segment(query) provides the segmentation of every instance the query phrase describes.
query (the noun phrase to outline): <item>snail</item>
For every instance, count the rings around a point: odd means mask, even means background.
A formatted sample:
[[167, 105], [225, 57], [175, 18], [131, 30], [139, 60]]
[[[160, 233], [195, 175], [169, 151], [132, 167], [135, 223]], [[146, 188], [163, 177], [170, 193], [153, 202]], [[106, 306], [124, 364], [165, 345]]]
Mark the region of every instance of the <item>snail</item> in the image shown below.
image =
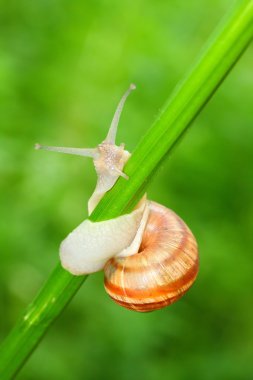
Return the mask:
[[[198, 252], [197, 243], [193, 234], [181, 218], [171, 210], [155, 202], [147, 200], [145, 195], [132, 212], [107, 221], [95, 222], [86, 219], [65, 238], [60, 246], [60, 259], [63, 267], [74, 275], [81, 275], [104, 270], [104, 285], [107, 293], [118, 304], [128, 309], [140, 312], [147, 312], [162, 308], [173, 303], [183, 296], [193, 283], [198, 273]], [[104, 194], [112, 188], [119, 177], [128, 178], [124, 171], [124, 166], [131, 154], [125, 150], [124, 143], [117, 146], [115, 142], [119, 119], [126, 99], [131, 91], [135, 89], [135, 85], [131, 84], [129, 88], [120, 100], [107, 135], [104, 141], [95, 148], [69, 148], [46, 146], [36, 144], [34, 148], [84, 156], [92, 158], [98, 178], [94, 192], [88, 202], [88, 211], [90, 215]]]

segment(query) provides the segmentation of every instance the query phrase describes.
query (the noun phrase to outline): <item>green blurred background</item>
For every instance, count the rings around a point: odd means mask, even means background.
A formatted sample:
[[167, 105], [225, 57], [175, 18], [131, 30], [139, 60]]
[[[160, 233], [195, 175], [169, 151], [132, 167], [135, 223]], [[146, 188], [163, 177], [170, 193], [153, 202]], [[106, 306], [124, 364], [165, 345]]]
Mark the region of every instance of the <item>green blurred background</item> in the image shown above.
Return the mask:
[[[221, 17], [231, 5], [230, 0], [184, 1], [141, 0], [131, 1], [99, 0], [95, 1], [23, 0], [18, 2], [9, 0], [1, 4], [0, 63], [0, 182], [1, 186], [0, 251], [0, 334], [3, 339], [27, 304], [35, 295], [58, 261], [58, 247], [62, 239], [87, 216], [86, 203], [95, 185], [95, 173], [90, 159], [33, 151], [35, 142], [60, 146], [93, 147], [104, 139], [118, 101], [130, 82], [137, 83], [137, 89], [128, 100], [121, 119], [118, 138], [131, 151], [150, 125], [169, 94], [191, 64]], [[18, 377], [19, 380], [122, 379], [171, 379], [176, 380], [253, 379], [253, 201], [253, 127], [252, 96], [253, 82], [251, 46], [161, 169], [148, 190], [149, 197], [175, 210], [189, 225], [197, 237], [200, 251], [200, 272], [196, 284], [181, 301], [165, 309], [148, 314], [138, 314], [116, 306], [103, 291], [103, 273], [90, 276], [73, 301], [50, 330]]]

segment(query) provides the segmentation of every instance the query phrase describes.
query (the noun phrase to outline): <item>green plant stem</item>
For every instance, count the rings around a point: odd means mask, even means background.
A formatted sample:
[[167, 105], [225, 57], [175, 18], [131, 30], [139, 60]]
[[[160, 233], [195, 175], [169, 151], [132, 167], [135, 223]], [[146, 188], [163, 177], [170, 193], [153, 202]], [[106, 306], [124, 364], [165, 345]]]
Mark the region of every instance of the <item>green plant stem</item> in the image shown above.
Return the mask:
[[[143, 194], [149, 181], [163, 160], [179, 138], [198, 114], [236, 62], [246, 48], [253, 36], [253, 0], [244, 0], [237, 3], [226, 16], [211, 37], [201, 55], [185, 78], [177, 87], [163, 108], [160, 114], [139, 144], [133, 153], [125, 168], [125, 172], [130, 176], [128, 183], [123, 179], [119, 179], [111, 191], [106, 194], [94, 211], [91, 216], [91, 221], [98, 221], [108, 219], [130, 211]], [[66, 306], [87, 277], [74, 277], [58, 265], [36, 298], [29, 306], [3, 344], [0, 353], [0, 378], [4, 380], [12, 378], [17, 373], [43, 336], [48, 328]]]

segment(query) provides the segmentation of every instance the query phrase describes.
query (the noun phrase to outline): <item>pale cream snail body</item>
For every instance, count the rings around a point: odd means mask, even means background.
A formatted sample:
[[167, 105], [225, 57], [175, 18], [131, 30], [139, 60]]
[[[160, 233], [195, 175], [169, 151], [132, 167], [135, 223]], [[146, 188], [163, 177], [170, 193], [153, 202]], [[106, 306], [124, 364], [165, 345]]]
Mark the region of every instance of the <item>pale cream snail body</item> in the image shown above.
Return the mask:
[[[129, 309], [142, 312], [156, 310], [175, 302], [191, 287], [198, 273], [198, 250], [196, 241], [192, 233], [185, 223], [171, 210], [157, 203], [147, 200], [145, 195], [133, 212], [107, 221], [93, 223], [89, 219], [85, 220], [67, 236], [60, 246], [60, 258], [62, 266], [74, 275], [82, 275], [95, 272], [104, 269], [105, 279], [105, 288], [110, 297], [119, 304]], [[108, 133], [105, 140], [95, 148], [89, 149], [42, 146], [38, 144], [34, 148], [84, 156], [92, 158], [98, 177], [96, 188], [88, 203], [88, 212], [91, 213], [105, 193], [113, 187], [119, 176], [129, 179], [124, 172], [124, 166], [130, 156], [129, 152], [124, 149], [124, 144], [117, 146], [115, 142], [119, 119], [126, 99], [135, 86], [131, 85], [123, 96], [117, 108]]]

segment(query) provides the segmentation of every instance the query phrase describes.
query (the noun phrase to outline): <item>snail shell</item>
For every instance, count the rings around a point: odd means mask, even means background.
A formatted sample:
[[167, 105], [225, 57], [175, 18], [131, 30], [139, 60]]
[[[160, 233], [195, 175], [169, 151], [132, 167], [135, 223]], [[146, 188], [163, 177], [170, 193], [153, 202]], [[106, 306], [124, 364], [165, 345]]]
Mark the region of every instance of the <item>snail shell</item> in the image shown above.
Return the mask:
[[151, 201], [149, 203], [150, 211], [139, 252], [129, 257], [114, 257], [107, 262], [104, 269], [105, 277], [105, 287], [106, 291], [113, 300], [125, 308], [141, 312], [147, 312], [162, 308], [178, 300], [191, 287], [198, 273], [198, 251], [196, 241], [191, 231], [178, 215], [171, 210], [155, 202]]

